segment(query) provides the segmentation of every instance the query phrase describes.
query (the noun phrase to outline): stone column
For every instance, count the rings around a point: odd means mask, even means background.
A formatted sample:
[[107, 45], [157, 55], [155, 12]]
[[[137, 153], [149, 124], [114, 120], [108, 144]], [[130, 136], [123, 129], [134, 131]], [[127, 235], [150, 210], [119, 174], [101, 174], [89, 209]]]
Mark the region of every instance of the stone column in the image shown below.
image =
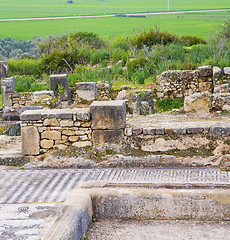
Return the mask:
[[10, 107], [12, 106], [12, 93], [14, 90], [14, 84], [15, 80], [14, 77], [10, 77], [12, 78], [6, 78], [5, 80], [1, 80], [1, 86], [2, 98], [2, 102], [3, 108]]
[[68, 106], [69, 104], [69, 90], [68, 79], [68, 75], [66, 74], [58, 74], [56, 75], [51, 75], [50, 78], [50, 83], [51, 89], [54, 93], [55, 98], [56, 97], [59, 97], [61, 102], [63, 106]]
[[91, 104], [90, 108], [91, 118], [92, 138], [94, 147], [95, 146], [102, 146], [106, 144], [111, 144], [119, 142], [120, 140], [124, 135], [124, 129], [126, 121], [126, 112], [125, 101], [96, 101]]
[[8, 63], [4, 61], [0, 61], [0, 80], [3, 80], [7, 77], [8, 73]]

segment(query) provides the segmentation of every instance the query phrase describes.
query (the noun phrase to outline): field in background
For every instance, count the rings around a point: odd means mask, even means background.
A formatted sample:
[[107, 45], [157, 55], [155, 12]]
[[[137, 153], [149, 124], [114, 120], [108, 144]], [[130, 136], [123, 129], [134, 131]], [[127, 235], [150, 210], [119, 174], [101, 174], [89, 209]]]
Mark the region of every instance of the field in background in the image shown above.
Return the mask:
[[144, 17], [146, 18], [128, 17], [117, 17], [95, 18], [69, 19], [46, 20], [26, 21], [0, 22], [0, 38], [9, 37], [18, 40], [28, 40], [34, 37], [58, 36], [76, 31], [82, 31], [98, 33], [101, 37], [113, 39], [120, 35], [129, 36], [142, 30], [146, 30], [153, 29], [157, 26], [162, 31], [166, 31], [174, 34], [183, 35], [191, 35], [206, 38], [217, 31], [219, 26], [226, 22], [230, 17], [228, 11], [223, 12], [198, 13], [188, 14], [157, 15]]
[[[59, 16], [82, 15], [116, 14], [127, 13], [147, 12], [164, 11], [168, 11], [168, 0], [99, 0], [72, 0], [75, 2], [72, 4], [68, 4], [66, 0], [0, 0], [0, 18], [15, 18], [36, 17]], [[223, 9], [230, 8], [229, 0], [169, 0], [170, 6], [170, 11], [181, 10], [189, 10], [212, 9]]]

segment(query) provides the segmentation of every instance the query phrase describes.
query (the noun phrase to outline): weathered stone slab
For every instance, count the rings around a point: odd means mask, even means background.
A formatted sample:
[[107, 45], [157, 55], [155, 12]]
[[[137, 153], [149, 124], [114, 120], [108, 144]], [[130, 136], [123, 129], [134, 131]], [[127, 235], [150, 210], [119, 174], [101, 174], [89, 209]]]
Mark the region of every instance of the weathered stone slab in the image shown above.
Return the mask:
[[43, 139], [43, 141], [42, 139], [40, 143], [41, 147], [41, 148], [48, 149], [52, 148], [54, 144], [54, 141], [52, 140]]
[[80, 148], [81, 147], [88, 147], [92, 145], [93, 144], [89, 141], [86, 141], [82, 142], [76, 142], [72, 144], [72, 146]]
[[4, 61], [0, 61], [0, 80], [3, 80], [7, 77], [8, 73], [8, 63]]
[[213, 78], [215, 79], [221, 76], [222, 76], [223, 72], [221, 68], [217, 67], [213, 67]]
[[37, 128], [32, 126], [28, 126], [26, 127], [22, 127], [21, 129], [22, 147], [22, 154], [25, 155], [38, 155], [40, 152], [40, 138], [39, 133]]
[[74, 108], [74, 120], [77, 121], [85, 122], [90, 121], [90, 108], [85, 108], [83, 109], [77, 109], [75, 110]]
[[230, 123], [226, 123], [225, 125], [223, 124], [216, 124], [210, 128], [210, 135], [215, 136], [230, 136]]
[[41, 134], [41, 138], [43, 139], [56, 140], [60, 140], [61, 138], [61, 133], [58, 131], [53, 130], [49, 131], [45, 131]]
[[187, 133], [190, 134], [198, 134], [203, 132], [205, 130], [201, 127], [188, 127], [186, 130]]
[[119, 130], [94, 130], [92, 133], [92, 135], [93, 145], [97, 147], [98, 146], [104, 146], [106, 144], [111, 144], [118, 143], [124, 135], [124, 133], [122, 129], [117, 129]]
[[79, 82], [77, 83], [76, 84], [76, 97], [86, 101], [91, 101], [95, 100], [97, 95], [97, 91], [96, 82]]
[[224, 74], [226, 75], [230, 75], [230, 67], [225, 67], [223, 70]]
[[96, 101], [91, 104], [90, 109], [92, 121], [91, 119], [92, 124], [90, 128], [99, 130], [100, 129], [107, 129], [109, 130], [122, 129], [125, 127], [126, 117], [126, 111], [125, 102], [123, 101]]
[[20, 120], [23, 121], [36, 121], [41, 120], [41, 111], [33, 110], [28, 110], [24, 111], [24, 112], [20, 114]]
[[154, 104], [152, 96], [152, 91], [147, 89], [140, 92], [141, 103], [142, 102], [148, 102], [150, 111], [148, 112], [151, 114], [153, 114], [155, 112], [154, 109]]
[[211, 110], [212, 102], [211, 94], [207, 92], [202, 92], [204, 93], [198, 93], [185, 97], [184, 104], [184, 110], [187, 112], [200, 112], [205, 113], [203, 112], [208, 112]]
[[141, 105], [141, 99], [140, 94], [133, 91], [132, 91], [123, 90], [118, 93], [116, 100], [124, 100], [126, 104], [126, 108], [127, 112], [131, 114], [135, 114], [140, 115]]
[[42, 108], [41, 106], [23, 106], [19, 107], [9, 107], [5, 108], [3, 115], [3, 120], [6, 121], [20, 121], [20, 114], [28, 110], [38, 110]]
[[212, 67], [210, 66], [202, 66], [198, 67], [198, 68], [200, 76], [205, 77], [212, 77]]
[[14, 90], [14, 88], [15, 78], [13, 77], [9, 78], [7, 78], [3, 80], [1, 80], [1, 88], [2, 98], [2, 102], [3, 108], [7, 107], [11, 107], [12, 105], [12, 93]]
[[68, 79], [68, 75], [66, 74], [58, 74], [56, 75], [51, 75], [50, 78], [50, 83], [51, 89], [54, 93], [55, 98], [56, 97], [60, 97], [61, 102], [62, 101], [66, 101], [69, 102], [69, 90]]

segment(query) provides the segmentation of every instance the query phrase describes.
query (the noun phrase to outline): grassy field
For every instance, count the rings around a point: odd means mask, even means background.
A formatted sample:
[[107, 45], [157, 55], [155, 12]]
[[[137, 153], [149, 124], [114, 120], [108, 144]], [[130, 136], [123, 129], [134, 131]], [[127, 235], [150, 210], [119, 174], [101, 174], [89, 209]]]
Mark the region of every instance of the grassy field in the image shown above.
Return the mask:
[[[82, 15], [114, 14], [127, 13], [145, 12], [160, 11], [168, 11], [168, 0], [99, 0], [72, 0], [75, 2], [72, 4], [68, 4], [66, 0], [0, 0], [0, 18], [15, 18], [36, 17], [59, 16]], [[212, 9], [223, 9], [230, 8], [230, 4], [229, 0], [169, 0], [170, 4], [170, 11], [181, 10], [189, 10]]]
[[18, 40], [28, 40], [34, 37], [58, 36], [76, 31], [94, 32], [105, 38], [115, 38], [120, 35], [129, 36], [142, 30], [154, 29], [157, 25], [161, 31], [166, 31], [174, 34], [183, 35], [192, 35], [206, 38], [218, 30], [218, 26], [221, 26], [224, 22], [230, 18], [230, 14], [226, 11], [226, 12], [186, 14], [180, 14], [148, 16], [144, 18], [128, 17], [88, 18], [79, 19], [49, 20], [1, 22], [0, 23], [0, 38], [9, 37]]

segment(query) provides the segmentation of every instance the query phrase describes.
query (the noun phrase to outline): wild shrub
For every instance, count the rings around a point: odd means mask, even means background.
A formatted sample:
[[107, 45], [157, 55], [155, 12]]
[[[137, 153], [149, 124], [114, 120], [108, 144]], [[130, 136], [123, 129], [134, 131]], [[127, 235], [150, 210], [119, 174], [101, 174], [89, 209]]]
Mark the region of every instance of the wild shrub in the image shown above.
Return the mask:
[[207, 42], [201, 38], [193, 36], [187, 35], [189, 36], [181, 36], [180, 38], [183, 44], [183, 45], [187, 46], [191, 46], [199, 44], [206, 44]]
[[9, 72], [8, 76], [21, 75], [32, 75], [36, 76], [40, 74], [41, 74], [42, 69], [41, 68], [41, 64], [42, 64], [40, 59], [30, 59], [25, 58], [21, 59], [12, 59], [8, 60]]
[[165, 32], [161, 32], [158, 30], [151, 30], [148, 32], [144, 31], [139, 34], [132, 37], [131, 38], [130, 43], [131, 41], [131, 45], [138, 47], [136, 48], [141, 48], [144, 46], [150, 47], [157, 44], [162, 44], [164, 45], [172, 43], [180, 43], [181, 41], [179, 37], [175, 35]]
[[45, 90], [49, 90], [50, 88], [48, 82], [44, 83], [36, 78], [35, 76], [27, 75], [25, 76], [18, 76], [16, 77], [15, 86], [15, 90], [18, 92], [31, 92]]
[[164, 112], [169, 111], [173, 109], [178, 109], [184, 106], [184, 99], [182, 98], [178, 99], [172, 99], [156, 100], [155, 104], [154, 102], [155, 111], [158, 112]]
[[91, 64], [94, 65], [100, 63], [104, 62], [102, 61], [105, 60], [109, 60], [110, 58], [110, 51], [108, 49], [104, 49], [98, 50], [94, 49], [91, 51], [90, 60]]

